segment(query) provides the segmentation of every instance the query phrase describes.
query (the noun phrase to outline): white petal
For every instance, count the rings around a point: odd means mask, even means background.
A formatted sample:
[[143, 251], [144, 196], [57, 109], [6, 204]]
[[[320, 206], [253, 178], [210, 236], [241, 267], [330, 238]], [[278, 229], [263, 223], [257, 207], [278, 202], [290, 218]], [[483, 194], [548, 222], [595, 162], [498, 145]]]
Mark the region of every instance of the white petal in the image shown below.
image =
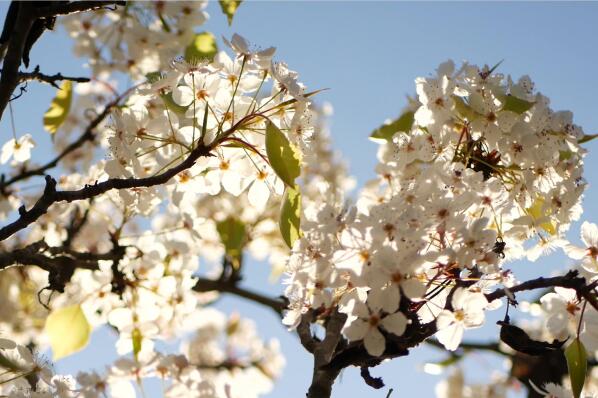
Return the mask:
[[13, 154], [15, 141], [14, 139], [11, 139], [3, 145], [2, 150], [0, 156], [0, 163], [4, 164], [5, 163], [10, 159]]
[[0, 338], [0, 349], [13, 349], [16, 347], [16, 343], [13, 341], [8, 339], [2, 338]]
[[194, 101], [195, 97], [193, 91], [190, 87], [186, 86], [179, 86], [174, 88], [172, 92], [172, 97], [175, 103], [182, 106], [188, 106]]
[[367, 333], [369, 329], [369, 323], [359, 318], [353, 321], [349, 326], [343, 329], [343, 333], [349, 341], [355, 341], [363, 339]]
[[598, 227], [595, 223], [590, 223], [586, 221], [582, 224], [581, 231], [581, 237], [583, 242], [589, 247], [593, 246], [598, 247]]
[[464, 330], [463, 326], [460, 324], [453, 324], [447, 328], [440, 330], [436, 334], [437, 339], [438, 337], [439, 342], [443, 344], [446, 349], [450, 351], [453, 351], [457, 349], [462, 339]]
[[364, 339], [364, 344], [367, 351], [370, 355], [375, 356], [379, 356], [383, 354], [385, 350], [385, 338], [376, 327], [372, 327], [366, 335]]
[[402, 281], [400, 285], [405, 295], [406, 296], [411, 299], [420, 298], [425, 294], [426, 290], [425, 285], [421, 283], [418, 279], [414, 278], [410, 278]]
[[447, 310], [442, 310], [438, 315], [436, 319], [436, 325], [438, 330], [440, 330], [444, 329], [448, 327], [453, 323], [455, 322], [455, 319], [454, 315], [451, 311]]
[[562, 332], [565, 332], [568, 325], [568, 317], [563, 313], [558, 313], [549, 317], [546, 322], [546, 327], [553, 337], [560, 338], [565, 337]]
[[406, 328], [408, 321], [404, 314], [400, 313], [395, 313], [385, 317], [381, 322], [382, 326], [388, 331], [400, 337], [404, 332]]
[[248, 199], [251, 204], [257, 208], [261, 209], [265, 207], [270, 195], [270, 191], [268, 187], [264, 181], [256, 179], [251, 186], [248, 192]]
[[237, 172], [233, 171], [227, 171], [222, 173], [221, 178], [221, 182], [224, 189], [228, 192], [235, 196], [240, 195], [243, 190], [242, 183], [242, 178]]
[[569, 244], [568, 244], [563, 247], [563, 249], [567, 255], [569, 257], [573, 259], [578, 260], [582, 259], [586, 254], [587, 253], [587, 249], [586, 248], [582, 248]]

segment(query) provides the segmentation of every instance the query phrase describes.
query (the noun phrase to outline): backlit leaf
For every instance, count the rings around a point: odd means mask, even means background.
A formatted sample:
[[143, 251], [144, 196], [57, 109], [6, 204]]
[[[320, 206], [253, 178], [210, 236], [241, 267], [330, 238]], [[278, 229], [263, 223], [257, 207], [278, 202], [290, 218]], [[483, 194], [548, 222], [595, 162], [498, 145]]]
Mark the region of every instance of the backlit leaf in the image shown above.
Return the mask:
[[398, 132], [404, 132], [408, 133], [411, 129], [414, 121], [414, 112], [410, 111], [403, 113], [400, 117], [389, 124], [384, 125], [375, 130], [369, 137], [374, 140], [378, 139], [387, 140], [391, 140], [394, 134]]
[[225, 248], [226, 255], [232, 263], [233, 267], [238, 268], [240, 264], [241, 254], [246, 241], [246, 233], [245, 224], [236, 218], [230, 217], [225, 220], [217, 223], [216, 227], [220, 237], [221, 241]]
[[291, 248], [293, 244], [301, 235], [300, 227], [301, 205], [301, 196], [298, 187], [287, 187], [284, 194], [281, 207], [279, 227], [283, 238], [286, 244]]
[[91, 328], [79, 304], [66, 307], [59, 308], [52, 311], [46, 319], [45, 331], [49, 337], [54, 360], [58, 360], [82, 349], [88, 343], [90, 334]]
[[281, 180], [289, 187], [295, 187], [295, 180], [300, 174], [300, 162], [298, 153], [278, 127], [269, 121], [266, 128], [265, 146], [268, 159], [272, 168]]
[[231, 25], [233, 20], [234, 15], [236, 12], [242, 1], [243, 0], [219, 0], [219, 3], [221, 7], [223, 13], [227, 16], [228, 24]]
[[142, 341], [143, 337], [141, 332], [138, 328], [134, 328], [131, 334], [131, 335], [133, 350], [134, 357], [137, 359], [142, 347]]
[[507, 95], [502, 98], [503, 104], [502, 110], [511, 111], [518, 114], [521, 114], [532, 108], [535, 103], [521, 99], [512, 95]]
[[567, 363], [573, 394], [575, 398], [579, 398], [585, 382], [587, 369], [587, 352], [582, 342], [577, 337], [565, 350], [565, 355]]
[[596, 138], [598, 138], [598, 134], [588, 134], [590, 135], [585, 135], [581, 137], [578, 141], [579, 144], [585, 143], [593, 140]]
[[72, 82], [66, 79], [62, 84], [56, 95], [52, 101], [49, 108], [44, 115], [43, 121], [44, 129], [48, 131], [49, 133], [54, 134], [66, 119], [70, 110], [72, 99]]
[[213, 61], [214, 58], [218, 51], [217, 44], [214, 35], [209, 32], [202, 32], [197, 34], [196, 34], [192, 42], [186, 47], [184, 55], [185, 60], [190, 63], [196, 63], [203, 60]]

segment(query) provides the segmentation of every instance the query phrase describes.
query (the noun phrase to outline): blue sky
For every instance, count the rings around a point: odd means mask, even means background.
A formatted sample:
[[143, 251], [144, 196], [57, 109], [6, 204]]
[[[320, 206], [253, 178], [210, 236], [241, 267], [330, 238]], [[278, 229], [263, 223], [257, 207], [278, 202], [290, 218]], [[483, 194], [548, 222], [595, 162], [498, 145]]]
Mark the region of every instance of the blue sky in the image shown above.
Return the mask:
[[[350, 163], [351, 171], [361, 185], [373, 176], [376, 145], [367, 139], [369, 133], [386, 119], [397, 116], [406, 102], [405, 95], [414, 94], [414, 77], [432, 74], [437, 65], [447, 59], [493, 65], [504, 58], [500, 71], [517, 77], [529, 73], [539, 90], [552, 99], [552, 108], [573, 110], [575, 122], [584, 127], [586, 133], [598, 133], [598, 51], [595, 46], [598, 35], [598, 3], [559, 3], [385, 2], [343, 2], [249, 1], [240, 6], [231, 29], [215, 3], [209, 4], [210, 21], [203, 27], [219, 36], [230, 37], [235, 31], [262, 47], [277, 46], [277, 60], [283, 60], [300, 73], [301, 79], [310, 89], [330, 88], [317, 96], [317, 100], [331, 102], [335, 111], [331, 121], [334, 145]], [[225, 296], [217, 305], [226, 312], [237, 311], [256, 320], [264, 336], [280, 338], [287, 361], [287, 368], [269, 397], [304, 396], [311, 374], [311, 360], [296, 338], [282, 327], [277, 317], [269, 311]], [[418, 371], [418, 366], [427, 360], [442, 359], [440, 352], [427, 348], [417, 348], [409, 357], [401, 358], [372, 370], [373, 375], [383, 377], [388, 386], [396, 389], [392, 397], [433, 396], [433, 388], [438, 379]], [[40, 145], [34, 153], [34, 160], [43, 161], [47, 137], [41, 126], [42, 114], [47, 108], [54, 89], [31, 82], [27, 93], [13, 104], [18, 135], [31, 132]], [[80, 61], [71, 55], [71, 44], [62, 29], [45, 35], [32, 52], [32, 66], [39, 64], [45, 73], [59, 72], [86, 75]], [[107, 364], [115, 355], [112, 343], [115, 339], [107, 332], [101, 331], [94, 334], [89, 348], [82, 353], [60, 361], [57, 370], [74, 372]], [[598, 142], [584, 145], [590, 150], [586, 160], [586, 175], [589, 185], [584, 202], [586, 220], [598, 222]], [[363, 383], [356, 369], [347, 369], [339, 379], [333, 391], [333, 397], [385, 397], [387, 389], [375, 391]], [[522, 262], [509, 265], [522, 279], [564, 269], [569, 262], [560, 254], [532, 263]], [[267, 283], [268, 267], [260, 263], [247, 263], [247, 286], [277, 295], [282, 287]], [[500, 366], [500, 361], [481, 355], [474, 355], [467, 369], [488, 368], [488, 372], [476, 370], [468, 372], [466, 377], [473, 381], [488, 379], [491, 368]], [[487, 327], [466, 337], [490, 338], [499, 331], [491, 322]], [[0, 131], [6, 141], [11, 135], [7, 114], [0, 124]], [[573, 225], [571, 239], [578, 240], [578, 225]], [[4, 14], [8, 3], [1, 3], [0, 12]]]

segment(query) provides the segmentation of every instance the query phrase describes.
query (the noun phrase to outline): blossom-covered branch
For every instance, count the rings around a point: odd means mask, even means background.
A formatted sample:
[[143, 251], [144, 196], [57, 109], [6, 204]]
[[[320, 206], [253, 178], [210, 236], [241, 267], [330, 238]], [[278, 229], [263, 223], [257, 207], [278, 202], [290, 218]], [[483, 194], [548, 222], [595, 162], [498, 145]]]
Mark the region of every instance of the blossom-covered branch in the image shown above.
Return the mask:
[[56, 180], [49, 176], [45, 178], [46, 185], [42, 195], [31, 209], [27, 210], [23, 208], [19, 211], [19, 218], [15, 221], [5, 226], [0, 229], [0, 241], [6, 239], [20, 230], [25, 228], [47, 212], [48, 208], [55, 203], [64, 201], [69, 202], [86, 199], [90, 199], [113, 189], [126, 189], [144, 187], [151, 187], [157, 185], [163, 184], [179, 173], [193, 166], [196, 160], [203, 156], [209, 156], [211, 148], [201, 145], [193, 150], [185, 160], [176, 166], [160, 174], [151, 177], [139, 178], [114, 178], [91, 185], [88, 185], [78, 190], [62, 191], [56, 189]]

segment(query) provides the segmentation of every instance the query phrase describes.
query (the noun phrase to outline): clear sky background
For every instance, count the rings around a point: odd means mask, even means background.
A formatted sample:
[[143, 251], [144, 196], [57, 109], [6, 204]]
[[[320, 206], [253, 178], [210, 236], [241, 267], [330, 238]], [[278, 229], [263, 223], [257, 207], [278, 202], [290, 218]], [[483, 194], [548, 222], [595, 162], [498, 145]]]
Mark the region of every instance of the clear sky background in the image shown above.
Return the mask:
[[[350, 169], [360, 186], [374, 175], [376, 145], [367, 139], [368, 135], [386, 119], [396, 117], [406, 103], [405, 95], [415, 93], [414, 78], [433, 73], [438, 64], [448, 59], [493, 65], [504, 58], [500, 71], [516, 78], [529, 73], [540, 91], [552, 99], [552, 108], [573, 110], [575, 122], [584, 127], [586, 134], [598, 132], [598, 3], [584, 2], [541, 3], [399, 2], [360, 2], [248, 1], [240, 6], [231, 29], [215, 3], [209, 4], [210, 21], [201, 28], [229, 38], [235, 31], [261, 47], [277, 46], [277, 59], [287, 62], [292, 69], [297, 70], [308, 89], [330, 88], [317, 96], [317, 101], [333, 104], [332, 130], [334, 145], [350, 163]], [[223, 297], [216, 306], [226, 312], [237, 311], [258, 321], [258, 330], [265, 336], [280, 339], [287, 363], [284, 373], [269, 397], [303, 397], [311, 377], [311, 358], [303, 349], [294, 335], [286, 331], [272, 311], [229, 297]], [[419, 368], [425, 361], [443, 359], [442, 352], [426, 347], [414, 349], [412, 355], [382, 365], [372, 370], [373, 376], [382, 376], [388, 386], [396, 389], [392, 397], [432, 397], [438, 377], [424, 374]], [[33, 153], [34, 160], [41, 162], [47, 158], [47, 136], [42, 127], [42, 116], [54, 93], [54, 89], [31, 82], [25, 95], [13, 103], [18, 136], [30, 131], [39, 144]], [[32, 53], [32, 67], [39, 64], [43, 72], [88, 75], [80, 60], [72, 56], [70, 42], [60, 27], [56, 33], [45, 34]], [[115, 359], [114, 336], [105, 329], [93, 334], [90, 346], [81, 353], [56, 363], [57, 372], [75, 372], [79, 369], [100, 368]], [[584, 219], [598, 222], [598, 143], [592, 142], [585, 145], [589, 150], [585, 167], [589, 186], [584, 201]], [[376, 391], [365, 385], [359, 376], [358, 369], [346, 369], [338, 380], [333, 391], [333, 397], [386, 397], [387, 389]], [[564, 270], [569, 262], [560, 252], [535, 263], [520, 262], [509, 265], [521, 279]], [[267, 283], [269, 268], [266, 264], [249, 262], [247, 266], [246, 286], [274, 295], [281, 294], [281, 285]], [[501, 367], [501, 361], [486, 355], [473, 355], [467, 364], [466, 378], [471, 382], [487, 380], [492, 370]], [[466, 339], [487, 339], [498, 335], [498, 327], [491, 322], [483, 329], [467, 334]], [[7, 112], [0, 126], [3, 142], [11, 137]], [[573, 226], [570, 237], [578, 242], [579, 223]], [[0, 11], [4, 16], [8, 3], [0, 3]]]

